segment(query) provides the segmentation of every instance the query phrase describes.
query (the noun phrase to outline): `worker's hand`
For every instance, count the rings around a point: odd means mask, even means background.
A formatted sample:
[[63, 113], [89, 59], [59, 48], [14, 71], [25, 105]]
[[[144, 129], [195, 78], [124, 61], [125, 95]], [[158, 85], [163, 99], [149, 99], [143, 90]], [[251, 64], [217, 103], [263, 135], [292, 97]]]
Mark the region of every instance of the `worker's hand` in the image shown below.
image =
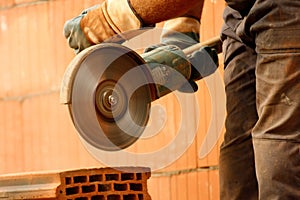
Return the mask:
[[178, 90], [182, 92], [188, 93], [192, 93], [198, 91], [198, 87], [195, 81], [199, 80], [214, 73], [218, 67], [219, 63], [218, 62], [218, 56], [216, 50], [212, 49], [211, 48], [206, 46], [207, 47], [203, 47], [198, 50], [187, 56], [188, 59], [191, 64], [191, 75], [188, 81], [184, 84]]
[[99, 5], [97, 5], [83, 11], [80, 15], [74, 18], [69, 20], [65, 23], [63, 33], [67, 40], [70, 47], [73, 48], [76, 54], [83, 50], [84, 49], [92, 45], [92, 43], [88, 41], [80, 27], [80, 23], [83, 17], [90, 11], [99, 7]]
[[218, 67], [219, 64], [218, 59], [218, 55], [215, 49], [213, 49], [207, 46], [205, 46], [187, 56], [189, 61], [190, 61], [192, 68], [191, 77], [189, 78], [195, 81], [196, 81], [208, 76], [214, 73]]
[[129, 5], [127, 0], [105, 0], [101, 5], [95, 6], [84, 11], [78, 16], [66, 22], [64, 29], [64, 34], [68, 41], [70, 47], [74, 49], [76, 53], [92, 45], [100, 43], [110, 38], [116, 34], [123, 33], [127, 31], [141, 28], [141, 23], [138, 16], [132, 11]]
[[[199, 41], [200, 22], [197, 19], [188, 17], [180, 17], [168, 20], [164, 23], [163, 30], [161, 36], [161, 43], [147, 47], [144, 52], [148, 52], [153, 50], [161, 46], [170, 45], [175, 45], [179, 47], [180, 49], [184, 49], [190, 46], [198, 43]], [[194, 92], [198, 90], [198, 87], [194, 80], [191, 79], [179, 89], [180, 91], [190, 93]]]
[[[156, 45], [151, 46], [145, 49], [145, 52], [148, 52], [158, 47], [166, 45], [175, 45], [183, 49], [193, 45], [199, 43], [199, 38], [200, 22], [194, 18], [184, 17], [181, 17], [166, 21], [163, 28], [164, 28], [163, 32], [161, 36], [161, 43]], [[218, 65], [218, 57], [216, 51], [208, 47], [204, 47], [194, 52], [190, 55], [187, 56], [191, 64], [191, 77], [181, 88], [177, 89], [182, 92], [189, 93], [196, 92], [198, 89], [198, 87], [195, 81], [196, 81], [213, 73], [217, 69]]]

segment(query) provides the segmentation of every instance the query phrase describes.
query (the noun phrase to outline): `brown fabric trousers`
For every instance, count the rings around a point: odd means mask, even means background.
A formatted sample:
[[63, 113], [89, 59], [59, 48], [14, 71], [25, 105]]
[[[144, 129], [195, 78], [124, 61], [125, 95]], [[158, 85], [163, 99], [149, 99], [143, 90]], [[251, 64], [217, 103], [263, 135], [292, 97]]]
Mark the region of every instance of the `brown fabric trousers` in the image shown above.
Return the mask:
[[249, 199], [274, 200], [281, 199], [300, 199], [300, 118], [300, 61], [300, 1], [294, 0], [277, 1], [267, 0], [257, 0], [249, 11], [248, 15], [244, 17], [237, 11], [227, 7], [224, 12], [224, 19], [225, 23], [222, 31], [225, 72], [225, 86], [227, 98], [227, 108], [226, 131], [220, 154], [220, 200]]

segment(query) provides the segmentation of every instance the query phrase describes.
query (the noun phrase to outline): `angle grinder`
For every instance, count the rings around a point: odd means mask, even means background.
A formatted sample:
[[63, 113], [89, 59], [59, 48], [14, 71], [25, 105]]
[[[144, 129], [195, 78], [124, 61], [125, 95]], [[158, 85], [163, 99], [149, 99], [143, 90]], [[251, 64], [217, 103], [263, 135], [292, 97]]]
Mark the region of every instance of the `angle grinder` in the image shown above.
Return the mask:
[[175, 46], [171, 45], [162, 46], [151, 51], [140, 55], [133, 50], [120, 44], [112, 43], [103, 43], [89, 47], [78, 54], [71, 62], [67, 68], [64, 75], [60, 95], [60, 102], [67, 105], [71, 117], [74, 125], [81, 137], [96, 148], [108, 151], [115, 151], [125, 149], [134, 143], [142, 134], [148, 122], [152, 102], [176, 90], [186, 82], [191, 77], [191, 64], [187, 57], [190, 54], [204, 46], [208, 46], [216, 49], [218, 53], [221, 52], [221, 43], [218, 36], [204, 43], [199, 43], [186, 49], [182, 50]]

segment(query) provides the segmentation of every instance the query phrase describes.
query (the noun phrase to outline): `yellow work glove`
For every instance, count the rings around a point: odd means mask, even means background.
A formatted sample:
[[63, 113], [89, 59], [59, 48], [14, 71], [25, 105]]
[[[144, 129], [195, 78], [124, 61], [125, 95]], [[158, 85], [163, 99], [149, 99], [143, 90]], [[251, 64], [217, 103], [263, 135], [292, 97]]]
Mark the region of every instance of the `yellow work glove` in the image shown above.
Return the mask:
[[100, 4], [85, 10], [78, 16], [66, 22], [64, 28], [64, 34], [68, 42], [70, 47], [74, 49], [77, 54], [84, 49], [92, 45], [100, 43], [110, 38], [115, 35], [131, 30], [141, 28], [142, 24], [139, 18], [131, 8], [127, 0], [108, 0]]

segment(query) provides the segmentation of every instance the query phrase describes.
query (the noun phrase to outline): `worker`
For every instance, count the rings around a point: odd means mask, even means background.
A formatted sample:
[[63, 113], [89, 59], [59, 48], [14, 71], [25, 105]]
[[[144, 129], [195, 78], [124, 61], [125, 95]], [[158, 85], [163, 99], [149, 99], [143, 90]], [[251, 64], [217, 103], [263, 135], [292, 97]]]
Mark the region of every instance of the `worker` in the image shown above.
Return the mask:
[[[290, 0], [281, 1], [265, 0], [227, 0], [227, 5], [224, 11], [224, 25], [221, 32], [223, 43], [224, 65], [225, 69], [224, 76], [227, 106], [226, 130], [220, 152], [219, 168], [220, 178], [220, 200], [247, 199], [300, 199], [300, 119], [300, 68], [300, 1]], [[149, 26], [154, 26], [157, 22], [166, 21], [164, 29], [185, 33], [198, 42], [201, 12], [203, 5], [203, 0], [158, 0], [154, 1], [146, 0], [108, 0], [103, 3], [85, 11], [79, 16], [67, 22], [64, 28], [64, 32], [70, 46], [78, 52], [91, 45], [103, 42], [114, 34]], [[188, 40], [184, 39], [177, 34], [169, 34], [166, 30], [166, 34], [162, 36], [162, 42], [189, 45]]]
[[[153, 27], [156, 23], [167, 20], [164, 26], [164, 30], [162, 36], [162, 43], [171, 45], [175, 45], [183, 49], [194, 44], [199, 43], [200, 19], [203, 6], [203, 1], [194, 1], [196, 6], [192, 8], [184, 2], [179, 3], [175, 8], [171, 8], [174, 2], [170, 1], [168, 4], [164, 4], [164, 9], [169, 10], [163, 15], [158, 13], [157, 6], [161, 7], [158, 2], [156, 4], [139, 1], [115, 0], [103, 2], [101, 5], [96, 5], [83, 11], [79, 16], [67, 22], [64, 29], [64, 34], [68, 40], [69, 46], [75, 50], [75, 53], [78, 53], [89, 46], [103, 42], [108, 39], [115, 38], [123, 38], [114, 36], [120, 34], [146, 27]], [[194, 82], [213, 73], [218, 68], [218, 57], [215, 50], [207, 47], [205, 47], [189, 55], [189, 59], [192, 64], [192, 77], [183, 85], [178, 90], [182, 92], [190, 93], [198, 90], [197, 84]], [[145, 53], [161, 45], [160, 44], [146, 48]], [[153, 11], [144, 10], [149, 7]], [[196, 62], [200, 59], [203, 62]], [[206, 59], [202, 59], [208, 56], [210, 56]]]

